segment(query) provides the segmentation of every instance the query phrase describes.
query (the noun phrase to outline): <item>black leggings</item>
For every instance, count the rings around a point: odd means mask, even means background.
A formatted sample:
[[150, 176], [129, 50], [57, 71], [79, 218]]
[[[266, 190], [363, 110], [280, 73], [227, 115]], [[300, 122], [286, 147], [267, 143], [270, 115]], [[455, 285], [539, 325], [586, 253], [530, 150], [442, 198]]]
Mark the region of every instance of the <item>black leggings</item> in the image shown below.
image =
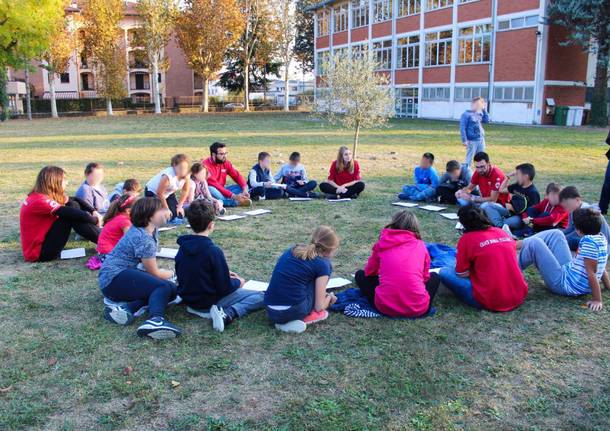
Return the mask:
[[[374, 304], [375, 290], [379, 283], [379, 276], [366, 276], [363, 270], [358, 270], [355, 275], [355, 281], [361, 292], [373, 306]], [[425, 283], [425, 287], [430, 297], [429, 307], [427, 313], [432, 306], [433, 301], [440, 284], [440, 276], [436, 273], [430, 273], [430, 279]]]
[[365, 188], [364, 182], [360, 181], [347, 187], [347, 192], [340, 194], [337, 193], [337, 187], [334, 186], [326, 182], [321, 183], [319, 186], [320, 190], [331, 198], [339, 196], [341, 198], [357, 198], [359, 194], [363, 192]]
[[[168, 208], [172, 214], [172, 220], [176, 218], [177, 216], [177, 208], [178, 202], [175, 193], [173, 193], [167, 197], [166, 201]], [[147, 189], [145, 189], [145, 197], [158, 197], [156, 194]]]

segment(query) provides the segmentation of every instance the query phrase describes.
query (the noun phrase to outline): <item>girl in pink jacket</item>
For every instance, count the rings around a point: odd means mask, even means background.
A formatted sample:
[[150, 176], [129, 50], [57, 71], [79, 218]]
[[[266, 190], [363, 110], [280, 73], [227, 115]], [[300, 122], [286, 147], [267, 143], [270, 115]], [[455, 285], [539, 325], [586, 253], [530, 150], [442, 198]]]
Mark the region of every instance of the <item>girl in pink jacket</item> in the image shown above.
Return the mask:
[[430, 266], [430, 257], [419, 232], [419, 222], [414, 214], [406, 210], [395, 214], [390, 223], [382, 230], [378, 242], [373, 246], [371, 255], [364, 270], [359, 270], [355, 276], [356, 282], [362, 293], [381, 313], [391, 317], [419, 317], [427, 314], [440, 283], [438, 274], [429, 272]]

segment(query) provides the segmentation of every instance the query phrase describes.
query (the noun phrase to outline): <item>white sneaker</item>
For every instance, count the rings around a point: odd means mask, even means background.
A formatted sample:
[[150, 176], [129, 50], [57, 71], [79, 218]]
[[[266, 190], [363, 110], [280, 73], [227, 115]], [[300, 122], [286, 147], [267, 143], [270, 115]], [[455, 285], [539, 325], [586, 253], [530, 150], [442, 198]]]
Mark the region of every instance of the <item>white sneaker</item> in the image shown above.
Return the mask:
[[196, 309], [189, 306], [187, 306], [185, 310], [189, 313], [205, 319], [211, 319], [211, 315], [209, 309], [208, 311]]
[[301, 333], [306, 330], [307, 326], [302, 320], [294, 320], [283, 324], [275, 324], [275, 328], [283, 332], [290, 333]]
[[517, 239], [513, 234], [510, 228], [507, 224], [505, 224], [502, 226], [502, 230], [508, 234], [512, 239]]

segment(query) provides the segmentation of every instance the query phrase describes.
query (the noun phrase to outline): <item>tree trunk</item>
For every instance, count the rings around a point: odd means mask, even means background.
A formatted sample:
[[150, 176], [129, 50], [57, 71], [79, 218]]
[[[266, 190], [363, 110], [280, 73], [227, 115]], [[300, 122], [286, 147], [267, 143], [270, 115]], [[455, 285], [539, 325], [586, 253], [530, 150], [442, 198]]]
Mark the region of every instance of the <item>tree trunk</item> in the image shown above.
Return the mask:
[[159, 87], [158, 76], [159, 72], [158, 65], [158, 59], [156, 55], [155, 55], [152, 62], [152, 80], [153, 80], [152, 84], [153, 97], [155, 109], [155, 114], [161, 114], [161, 105]]
[[284, 111], [289, 111], [289, 65], [290, 64], [286, 63], [284, 74], [284, 83], [285, 87], [284, 96]]
[[9, 100], [7, 92], [7, 81], [8, 83], [7, 69], [4, 65], [0, 65], [0, 105], [2, 110], [0, 114], [0, 120], [4, 122], [9, 119]]
[[30, 122], [32, 120], [31, 99], [30, 83], [29, 62], [26, 62], [25, 74], [26, 96], [26, 106], [27, 118]]
[[354, 136], [353, 149], [352, 154], [353, 152], [353, 158], [356, 159], [356, 154], [359, 137], [360, 131], [360, 122], [358, 121], [356, 121], [355, 133]]
[[58, 114], [56, 101], [55, 86], [55, 73], [51, 71], [48, 71], [48, 78], [50, 98], [51, 112], [52, 118], [58, 118]]
[[244, 111], [249, 111], [249, 72], [250, 66], [249, 59], [246, 59], [244, 63]]
[[209, 86], [209, 81], [207, 78], [203, 78], [203, 87], [202, 104], [201, 108], [203, 112], [209, 112], [209, 91], [208, 84]]
[[107, 115], [109, 116], [113, 116], [113, 113], [112, 102], [110, 98], [107, 98], [106, 101], [106, 107]]
[[600, 46], [597, 54], [596, 73], [595, 77], [591, 108], [591, 118], [590, 123], [595, 126], [604, 127], [608, 126], [608, 71], [610, 51], [610, 44], [605, 44], [605, 46]]

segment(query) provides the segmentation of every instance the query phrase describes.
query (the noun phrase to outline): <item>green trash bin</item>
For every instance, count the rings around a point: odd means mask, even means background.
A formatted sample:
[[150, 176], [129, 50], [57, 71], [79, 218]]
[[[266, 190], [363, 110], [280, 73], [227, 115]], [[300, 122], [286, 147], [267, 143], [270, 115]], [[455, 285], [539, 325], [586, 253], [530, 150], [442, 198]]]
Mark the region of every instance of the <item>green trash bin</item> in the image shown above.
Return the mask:
[[554, 119], [554, 124], [560, 126], [566, 126], [567, 124], [567, 119], [568, 115], [569, 107], [565, 106], [557, 106], [555, 110]]

